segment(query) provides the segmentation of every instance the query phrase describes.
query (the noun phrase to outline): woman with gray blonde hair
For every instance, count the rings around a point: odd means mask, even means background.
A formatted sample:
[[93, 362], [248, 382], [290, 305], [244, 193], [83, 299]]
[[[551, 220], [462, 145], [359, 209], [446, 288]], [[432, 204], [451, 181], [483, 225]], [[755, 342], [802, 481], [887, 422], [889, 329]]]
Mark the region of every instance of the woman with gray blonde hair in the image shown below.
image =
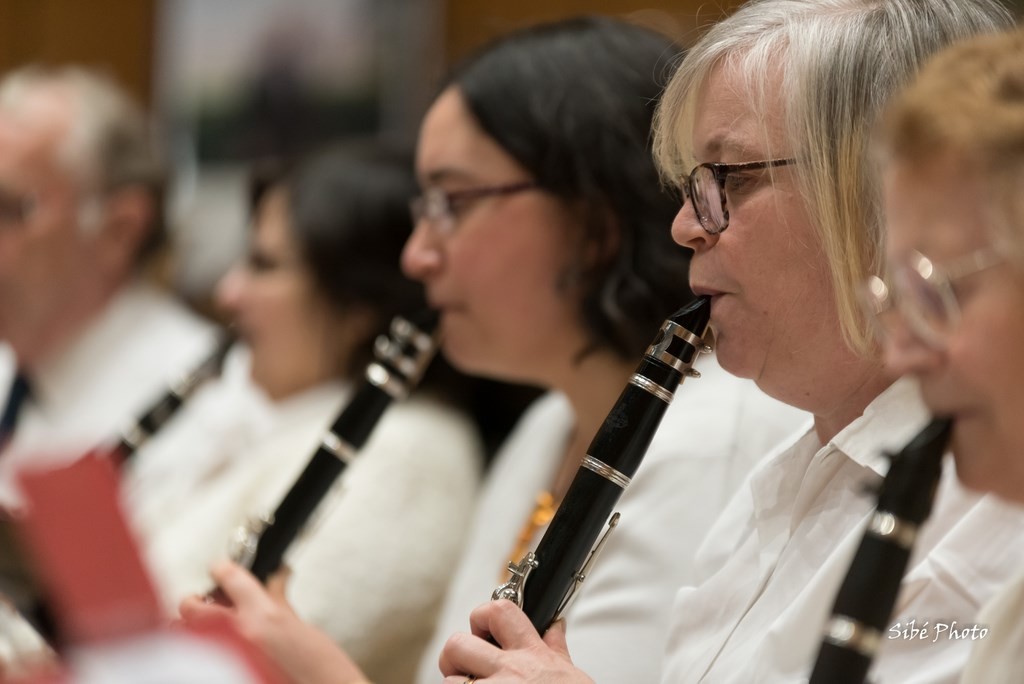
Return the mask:
[[[864, 486], [877, 484], [889, 465], [882, 451], [902, 445], [928, 418], [915, 385], [886, 370], [857, 303], [857, 286], [883, 262], [879, 182], [869, 154], [871, 131], [882, 107], [930, 55], [957, 40], [1010, 25], [1008, 12], [992, 0], [763, 0], [751, 2], [712, 29], [692, 49], [673, 78], [660, 105], [654, 149], [665, 177], [680, 187], [686, 200], [672, 226], [676, 241], [694, 250], [689, 279], [695, 293], [710, 296], [719, 360], [727, 371], [754, 380], [765, 393], [814, 414], [814, 427], [760, 463], [708, 533], [696, 560], [697, 584], [678, 593], [661, 676], [665, 682], [794, 682], [807, 675], [834, 597], [873, 508]], [[942, 638], [953, 624], [972, 624], [979, 607], [1024, 559], [1022, 514], [962, 490], [948, 469], [931, 522], [923, 530], [888, 634], [854, 632], [864, 646], [880, 643], [875, 678], [888, 682], [946, 682], [959, 677], [970, 643]], [[491, 636], [502, 649], [463, 634], [450, 639], [440, 661], [448, 682], [590, 681], [572, 666], [561, 628], [552, 628], [542, 639], [512, 603], [496, 602], [479, 607], [470, 618], [476, 637]]]

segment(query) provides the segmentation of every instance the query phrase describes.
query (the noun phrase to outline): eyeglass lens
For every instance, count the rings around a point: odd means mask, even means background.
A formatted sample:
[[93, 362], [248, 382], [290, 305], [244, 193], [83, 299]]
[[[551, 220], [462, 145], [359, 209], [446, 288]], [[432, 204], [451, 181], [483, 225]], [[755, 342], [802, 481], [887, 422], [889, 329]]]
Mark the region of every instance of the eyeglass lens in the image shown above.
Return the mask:
[[446, 224], [450, 219], [450, 208], [447, 196], [436, 188], [431, 188], [410, 200], [410, 209], [414, 223], [424, 220], [440, 224]]
[[954, 305], [951, 300], [951, 293], [939, 283], [927, 279], [921, 270], [923, 264], [918, 263], [900, 265], [894, 273], [894, 285], [898, 298], [898, 304], [909, 325], [924, 339], [933, 343], [941, 340], [950, 330], [954, 316]]
[[702, 223], [709, 232], [720, 232], [726, 227], [728, 222], [724, 209], [719, 186], [712, 169], [705, 166], [699, 166], [694, 171], [691, 180], [694, 207]]

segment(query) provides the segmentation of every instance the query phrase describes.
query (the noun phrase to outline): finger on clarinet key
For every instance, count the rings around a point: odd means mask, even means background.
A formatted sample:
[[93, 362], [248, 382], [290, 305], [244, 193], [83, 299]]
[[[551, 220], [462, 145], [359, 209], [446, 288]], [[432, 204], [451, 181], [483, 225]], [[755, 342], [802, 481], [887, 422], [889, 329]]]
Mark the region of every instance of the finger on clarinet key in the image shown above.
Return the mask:
[[503, 599], [482, 604], [470, 614], [470, 625], [473, 634], [482, 638], [492, 638], [505, 649], [526, 647], [541, 639], [529, 620], [519, 607], [510, 601]]

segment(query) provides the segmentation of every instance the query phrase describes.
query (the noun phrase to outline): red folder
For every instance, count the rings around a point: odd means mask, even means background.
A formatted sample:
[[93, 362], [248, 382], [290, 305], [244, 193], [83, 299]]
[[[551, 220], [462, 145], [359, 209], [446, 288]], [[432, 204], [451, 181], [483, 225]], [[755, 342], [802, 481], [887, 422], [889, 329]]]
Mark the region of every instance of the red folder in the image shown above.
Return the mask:
[[[190, 666], [190, 657], [203, 652], [212, 655], [211, 668], [244, 673], [230, 679], [247, 684], [275, 684], [283, 681], [264, 656], [236, 633], [228, 622], [207, 623], [188, 633], [170, 632], [158, 599], [121, 510], [118, 495], [118, 476], [111, 460], [102, 454], [90, 454], [65, 467], [53, 470], [21, 473], [20, 479], [28, 510], [18, 522], [23, 545], [48, 605], [54, 615], [69, 658], [65, 672], [47, 675], [23, 684], [53, 684], [57, 682], [96, 682], [96, 671], [118, 673], [117, 681], [132, 681], [132, 671], [160, 671], [159, 663], [144, 658], [141, 667], [130, 655], [149, 654], [157, 643], [155, 660]], [[209, 651], [211, 645], [219, 655]]]

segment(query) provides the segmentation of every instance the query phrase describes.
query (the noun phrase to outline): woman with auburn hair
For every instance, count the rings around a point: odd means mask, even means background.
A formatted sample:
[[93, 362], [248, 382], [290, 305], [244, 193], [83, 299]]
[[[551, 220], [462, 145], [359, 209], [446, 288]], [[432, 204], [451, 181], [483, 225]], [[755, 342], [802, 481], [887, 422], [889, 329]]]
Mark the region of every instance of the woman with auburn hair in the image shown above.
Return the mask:
[[[1024, 503], [1024, 433], [1019, 426], [1024, 404], [1024, 210], [1024, 32], [1019, 31], [980, 38], [954, 46], [929, 63], [915, 83], [891, 107], [880, 131], [888, 252], [887, 286], [872, 288], [886, 347], [886, 360], [892, 371], [914, 375], [929, 410], [953, 419], [952, 448], [958, 479], [972, 489], [990, 492], [1019, 506]], [[1008, 684], [1019, 681], [1024, 668], [1024, 576], [1019, 576], [993, 597], [976, 621], [987, 629], [985, 638], [976, 643], [962, 681], [966, 684]]]

